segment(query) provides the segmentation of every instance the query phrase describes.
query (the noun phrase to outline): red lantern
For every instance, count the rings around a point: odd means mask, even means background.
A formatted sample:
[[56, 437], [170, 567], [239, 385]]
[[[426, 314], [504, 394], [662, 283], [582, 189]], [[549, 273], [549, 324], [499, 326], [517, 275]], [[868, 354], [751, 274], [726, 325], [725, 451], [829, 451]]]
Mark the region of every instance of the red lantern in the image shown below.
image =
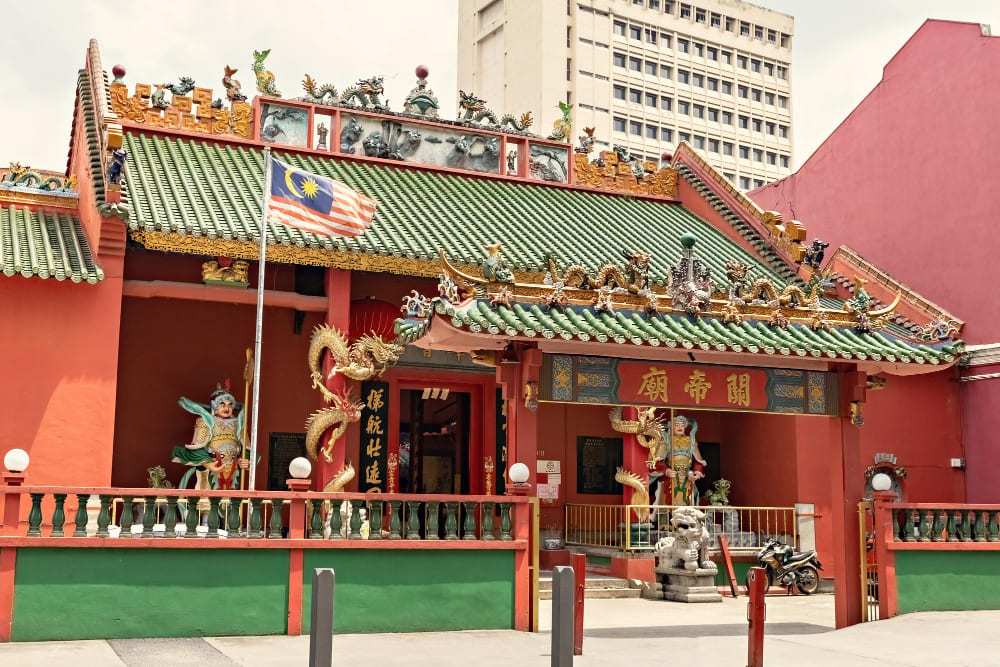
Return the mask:
[[365, 334], [380, 336], [383, 340], [390, 341], [395, 339], [394, 322], [400, 315], [399, 307], [384, 301], [373, 299], [363, 299], [350, 302], [350, 313], [349, 336], [353, 341]]

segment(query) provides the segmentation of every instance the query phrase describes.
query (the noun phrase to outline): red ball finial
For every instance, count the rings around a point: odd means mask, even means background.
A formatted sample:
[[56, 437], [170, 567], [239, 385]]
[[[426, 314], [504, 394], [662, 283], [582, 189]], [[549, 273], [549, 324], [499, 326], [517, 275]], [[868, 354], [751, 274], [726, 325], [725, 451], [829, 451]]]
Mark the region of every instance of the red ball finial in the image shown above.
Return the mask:
[[114, 65], [112, 69], [113, 75], [117, 78], [121, 78], [125, 76], [126, 70], [124, 66], [120, 65]]
[[415, 73], [418, 79], [425, 79], [429, 73], [429, 69], [424, 65], [418, 65], [415, 70]]
[[664, 162], [670, 162], [672, 159], [672, 155], [670, 152], [666, 151], [661, 154], [661, 161]]

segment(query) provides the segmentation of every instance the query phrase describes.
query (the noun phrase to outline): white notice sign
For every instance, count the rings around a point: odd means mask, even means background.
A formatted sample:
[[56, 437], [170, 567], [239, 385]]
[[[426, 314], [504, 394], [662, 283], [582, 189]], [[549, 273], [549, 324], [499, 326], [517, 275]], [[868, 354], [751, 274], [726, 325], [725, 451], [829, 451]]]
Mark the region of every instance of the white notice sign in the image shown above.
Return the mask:
[[558, 460], [537, 460], [537, 473], [560, 473], [560, 466], [561, 462]]
[[539, 499], [557, 499], [559, 494], [558, 493], [559, 486], [556, 484], [537, 484], [537, 494]]

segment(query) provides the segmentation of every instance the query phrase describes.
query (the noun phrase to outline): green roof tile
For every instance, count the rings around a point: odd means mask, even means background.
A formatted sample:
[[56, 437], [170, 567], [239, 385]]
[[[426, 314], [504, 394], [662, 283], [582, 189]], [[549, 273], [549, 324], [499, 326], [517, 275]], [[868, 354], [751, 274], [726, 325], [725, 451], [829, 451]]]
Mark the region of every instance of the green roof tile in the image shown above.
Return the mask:
[[88, 242], [78, 219], [67, 213], [44, 212], [10, 206], [0, 206], [0, 272], [8, 276], [21, 275], [27, 277], [35, 276], [95, 284], [104, 278], [103, 270], [95, 264]]

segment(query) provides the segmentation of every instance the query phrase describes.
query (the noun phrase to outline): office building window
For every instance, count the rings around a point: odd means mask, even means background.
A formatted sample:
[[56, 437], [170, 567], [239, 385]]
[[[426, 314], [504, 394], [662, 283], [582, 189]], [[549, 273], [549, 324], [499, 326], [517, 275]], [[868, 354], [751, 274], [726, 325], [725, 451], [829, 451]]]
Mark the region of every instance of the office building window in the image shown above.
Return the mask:
[[720, 52], [721, 61], [723, 64], [730, 65], [732, 56], [731, 52], [725, 51]]
[[707, 59], [714, 61], [718, 61], [718, 49], [714, 47], [707, 47], [706, 51], [707, 55]]
[[702, 9], [696, 9], [695, 19], [696, 23], [706, 24], [706, 10]]
[[691, 19], [691, 9], [690, 5], [684, 4], [680, 4], [680, 18]]
[[776, 127], [775, 123], [771, 122], [767, 122], [766, 125], [766, 131], [768, 135], [775, 135], [775, 131]]
[[787, 108], [788, 98], [784, 96], [779, 95], [777, 99], [778, 102], [777, 106], [783, 109]]
[[644, 97], [645, 101], [645, 105], [651, 107], [656, 108], [657, 104], [657, 95], [653, 93], [646, 92]]
[[739, 129], [749, 129], [749, 117], [744, 115], [740, 115], [738, 119], [739, 123]]
[[692, 105], [692, 117], [700, 119], [704, 118], [704, 114], [705, 108], [704, 106], [695, 104], [696, 105]]
[[764, 183], [765, 182], [761, 179], [754, 179], [754, 187], [757, 188], [763, 187]]
[[693, 144], [696, 149], [703, 150], [705, 147], [705, 138], [701, 136], [695, 135], [693, 139]]
[[780, 46], [783, 48], [787, 48], [790, 46], [790, 42], [791, 36], [786, 34], [782, 33], [780, 37]]
[[700, 43], [695, 42], [693, 45], [693, 55], [699, 57], [703, 57], [704, 53], [704, 45]]
[[634, 88], [629, 88], [629, 102], [639, 104], [641, 104], [642, 98], [642, 91]]
[[718, 91], [719, 83], [718, 79], [712, 77], [708, 77], [706, 83], [706, 88], [710, 91]]
[[567, 57], [566, 64], [566, 80], [571, 82], [572, 78], [572, 59]]
[[716, 13], [712, 13], [710, 23], [711, 27], [717, 28], [721, 27], [721, 15]]
[[660, 105], [661, 109], [667, 111], [671, 110], [672, 106], [672, 100], [668, 97], [662, 96], [660, 99]]
[[626, 126], [626, 120], [623, 118], [615, 116], [613, 119], [613, 127], [614, 131], [619, 132], [625, 132]]
[[768, 76], [774, 76], [774, 65], [771, 63], [764, 62], [764, 73]]
[[646, 125], [645, 129], [646, 133], [646, 138], [654, 140], [658, 139], [658, 126]]
[[754, 33], [754, 38], [762, 41], [764, 37], [764, 32], [763, 28], [759, 26], [755, 26]]
[[640, 26], [629, 26], [629, 37], [637, 41], [641, 39], [642, 33]]
[[789, 156], [785, 155], [781, 155], [780, 158], [780, 163], [782, 168], [789, 168]]
[[739, 148], [739, 157], [742, 159], [749, 159], [750, 155], [749, 154], [749, 148], [741, 145]]
[[613, 85], [613, 95], [614, 99], [622, 100], [626, 100], [626, 90], [625, 86], [617, 85]]
[[763, 150], [759, 149], [753, 149], [753, 157], [754, 161], [759, 162], [763, 162]]
[[620, 36], [625, 36], [626, 32], [626, 23], [619, 21], [614, 21], [613, 26], [613, 34]]
[[740, 179], [740, 188], [744, 190], [750, 190], [750, 178], [741, 176]]
[[724, 173], [724, 175], [727, 180], [734, 185], [735, 185], [735, 174], [729, 173], [728, 172]]
[[779, 136], [782, 138], [787, 138], [788, 136], [788, 127], [784, 125], [779, 125], [778, 130]]
[[657, 41], [658, 31], [646, 28], [644, 31], [645, 42], [656, 45]]
[[735, 19], [730, 17], [725, 17], [725, 30], [729, 32], [734, 32], [736, 23]]
[[759, 119], [752, 119], [752, 125], [753, 131], [758, 132], [762, 132], [762, 121]]
[[629, 128], [630, 134], [641, 136], [642, 134], [642, 123], [633, 120], [629, 122]]
[[626, 63], [626, 56], [621, 53], [615, 52], [613, 55], [613, 62], [614, 66], [624, 68]]
[[752, 89], [752, 94], [751, 98], [753, 102], [757, 102], [757, 103], [761, 102], [762, 96], [762, 91], [758, 89]]
[[777, 72], [777, 77], [781, 79], [787, 79], [787, 68], [782, 66], [777, 66], [776, 70]]
[[665, 79], [671, 79], [671, 68], [664, 65], [660, 65], [660, 76]]
[[653, 10], [659, 10], [660, 6], [660, 0], [649, 0], [649, 8]]
[[649, 75], [655, 76], [657, 75], [658, 67], [657, 63], [652, 61], [645, 61], [645, 73]]
[[663, 127], [661, 130], [661, 141], [666, 142], [672, 142], [673, 130], [670, 128]]
[[767, 154], [767, 163], [770, 165], [775, 165], [776, 167], [777, 161], [777, 154], [769, 151]]
[[774, 93], [767, 92], [765, 95], [765, 102], [767, 105], [774, 106], [775, 102], [775, 97]]
[[712, 122], [718, 122], [719, 118], [719, 110], [714, 108], [708, 108], [707, 113], [707, 119]]
[[749, 92], [749, 87], [742, 85], [738, 85], [738, 96], [744, 99], [748, 98]]
[[757, 73], [761, 72], [761, 61], [757, 59], [751, 59], [750, 63], [751, 65], [751, 71]]
[[722, 146], [722, 151], [723, 155], [728, 156], [733, 156], [733, 144], [729, 142], [724, 142]]
[[748, 62], [748, 58], [745, 56], [737, 56], [737, 66], [742, 69], [747, 69]]
[[693, 86], [700, 87], [704, 87], [704, 76], [697, 73], [693, 73], [691, 78]]
[[740, 36], [750, 36], [750, 23], [742, 21], [740, 23]]
[[719, 153], [719, 141], [716, 139], [708, 139], [708, 148], [709, 152], [715, 153]]
[[773, 44], [776, 43], [777, 39], [777, 35], [775, 31], [773, 30], [768, 30], [767, 33], [767, 38], [768, 42]]
[[686, 101], [678, 101], [677, 106], [677, 110], [679, 114], [689, 115], [690, 111], [690, 103]]
[[682, 83], [686, 84], [689, 83], [689, 72], [685, 70], [679, 69], [677, 71], [677, 79], [678, 83]]
[[671, 36], [665, 33], [660, 33], [659, 37], [661, 46], [666, 49], [669, 49], [671, 45]]
[[691, 137], [689, 133], [684, 132], [680, 132], [679, 131], [678, 136], [679, 141], [684, 142], [690, 142]]
[[689, 40], [677, 38], [677, 51], [683, 53], [689, 53]]
[[629, 57], [629, 69], [640, 73], [642, 66], [642, 60], [634, 57]]
[[722, 111], [721, 116], [721, 120], [722, 124], [728, 125], [732, 125], [732, 120], [733, 116], [731, 112], [727, 111]]
[[732, 86], [731, 82], [723, 81], [721, 84], [721, 92], [726, 95], [732, 95]]

